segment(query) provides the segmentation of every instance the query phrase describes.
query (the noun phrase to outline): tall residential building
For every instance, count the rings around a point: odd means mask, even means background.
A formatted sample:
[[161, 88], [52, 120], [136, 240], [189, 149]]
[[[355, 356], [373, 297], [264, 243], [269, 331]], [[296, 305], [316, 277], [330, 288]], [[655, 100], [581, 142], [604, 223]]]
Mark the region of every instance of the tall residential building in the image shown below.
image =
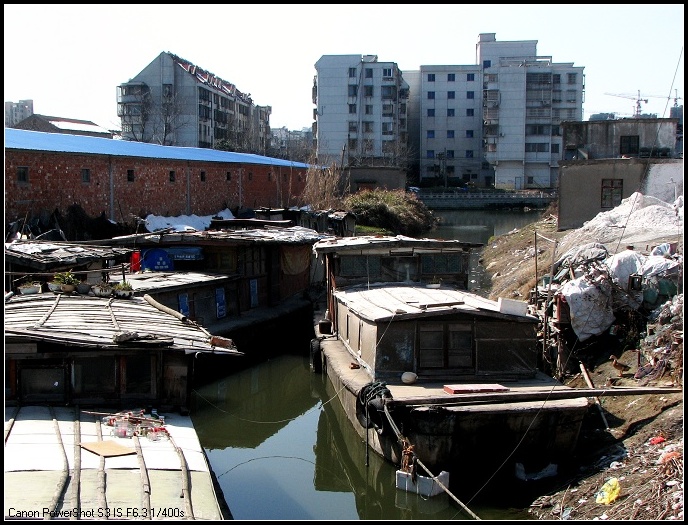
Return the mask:
[[537, 40], [497, 42], [494, 33], [481, 33], [476, 48], [477, 63], [482, 70], [482, 109], [483, 129], [482, 136], [486, 161], [495, 168], [495, 188], [512, 189], [549, 188], [557, 187], [558, 161], [562, 159], [563, 149], [561, 127], [562, 121], [581, 121], [583, 113], [584, 76], [582, 67], [574, 67], [573, 63], [554, 63], [551, 56], [537, 56]]
[[12, 127], [18, 123], [34, 114], [33, 105], [33, 100], [29, 99], [25, 100], [21, 100], [18, 102], [5, 101], [5, 127]]
[[407, 103], [410, 90], [395, 62], [380, 62], [376, 55], [323, 55], [315, 64], [316, 73], [313, 90], [314, 116], [315, 122], [313, 127], [318, 164], [355, 167], [366, 166], [400, 166], [408, 164], [410, 154], [407, 141]]
[[489, 185], [493, 182], [489, 168], [480, 177], [483, 163], [481, 135], [482, 131], [482, 94], [481, 71], [477, 65], [425, 65], [420, 67], [420, 75], [412, 75], [416, 81], [411, 89], [419, 94], [418, 104], [413, 106], [414, 110], [419, 112], [418, 118], [420, 126], [418, 130], [419, 172], [421, 179], [429, 183], [435, 179], [434, 185], [455, 186], [459, 183], [481, 186]]
[[551, 56], [537, 56], [537, 40], [497, 42], [494, 33], [481, 33], [476, 48], [476, 63], [472, 65], [422, 65], [418, 71], [399, 72], [394, 62], [378, 62], [376, 55], [325, 55], [316, 63], [314, 128], [319, 161], [353, 166], [359, 164], [377, 165], [371, 159], [384, 161], [401, 155], [385, 155], [390, 151], [406, 151], [409, 181], [423, 185], [494, 187], [502, 189], [533, 189], [557, 187], [558, 161], [563, 158], [561, 122], [581, 120], [584, 89], [583, 67], [576, 67], [571, 63], [554, 63]]
[[237, 89], [235, 85], [196, 65], [169, 52], [163, 52], [131, 80], [118, 86], [117, 105], [122, 127], [122, 137], [126, 140], [177, 146], [215, 148], [221, 140], [224, 147], [233, 151], [265, 154], [269, 147], [270, 135], [269, 119], [271, 114], [271, 106], [255, 106], [250, 95]]

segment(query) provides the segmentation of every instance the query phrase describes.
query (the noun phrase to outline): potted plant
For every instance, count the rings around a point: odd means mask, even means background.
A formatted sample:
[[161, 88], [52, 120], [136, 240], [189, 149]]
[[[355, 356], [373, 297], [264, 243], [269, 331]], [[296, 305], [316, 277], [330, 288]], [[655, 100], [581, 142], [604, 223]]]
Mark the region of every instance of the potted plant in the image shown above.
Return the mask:
[[61, 272], [55, 273], [53, 279], [53, 283], [59, 284], [61, 291], [66, 292], [73, 292], [76, 288], [77, 285], [81, 283], [80, 279], [75, 276], [70, 270], [65, 272]]
[[20, 294], [31, 294], [40, 293], [42, 284], [38, 281], [27, 281], [18, 286]]
[[81, 281], [76, 287], [76, 292], [82, 295], [87, 295], [90, 291], [91, 289], [91, 285], [87, 282], [85, 281]]
[[101, 281], [101, 282], [91, 287], [94, 294], [99, 297], [109, 297], [112, 293], [112, 286], [109, 282], [105, 281]]
[[126, 281], [115, 283], [112, 288], [114, 293], [116, 297], [121, 298], [128, 298], [132, 297], [134, 292], [131, 284]]

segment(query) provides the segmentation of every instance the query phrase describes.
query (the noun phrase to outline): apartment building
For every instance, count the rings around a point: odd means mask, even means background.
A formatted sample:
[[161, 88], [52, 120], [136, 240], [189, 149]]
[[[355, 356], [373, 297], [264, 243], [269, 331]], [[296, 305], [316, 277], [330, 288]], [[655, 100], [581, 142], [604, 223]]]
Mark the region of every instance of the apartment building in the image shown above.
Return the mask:
[[399, 72], [395, 62], [379, 62], [376, 55], [324, 55], [317, 63], [314, 90], [314, 127], [319, 161], [352, 167], [358, 163], [376, 164], [371, 159], [386, 160], [404, 158], [389, 152], [405, 151], [408, 162], [403, 163], [411, 182], [426, 186], [471, 186], [517, 190], [553, 188], [557, 186], [558, 161], [563, 158], [561, 124], [562, 120], [583, 120], [584, 68], [568, 63], [555, 63], [550, 56], [537, 56], [537, 40], [498, 42], [494, 33], [481, 33], [476, 46], [476, 63], [472, 65], [422, 65], [420, 69]]
[[18, 123], [34, 114], [33, 105], [33, 99], [28, 99], [26, 100], [20, 100], [19, 102], [5, 101], [5, 127], [13, 127]]
[[480, 68], [475, 65], [464, 66], [452, 65], [428, 65], [420, 67], [420, 75], [412, 75], [411, 90], [420, 94], [414, 102], [413, 109], [419, 112], [417, 120], [419, 124], [416, 149], [419, 153], [419, 173], [422, 180], [433, 185], [455, 186], [469, 184], [489, 187], [493, 182], [488, 165], [483, 171], [482, 152], [482, 89]]
[[485, 159], [495, 170], [495, 187], [506, 189], [532, 189], [557, 187], [558, 162], [562, 157], [563, 151], [561, 125], [562, 120], [582, 120], [583, 110], [584, 80], [583, 67], [577, 67], [570, 63], [554, 63], [551, 56], [537, 56], [537, 40], [497, 42], [494, 33], [481, 33], [476, 47], [477, 63], [482, 70], [482, 99], [483, 139]]
[[242, 92], [233, 84], [183, 58], [168, 52], [163, 52], [139, 73], [130, 80], [118, 86], [117, 103], [118, 115], [121, 119], [122, 135], [124, 140], [188, 147], [214, 148], [220, 145], [232, 151], [253, 153], [265, 155], [269, 149], [271, 107], [255, 105], [249, 93]]
[[396, 63], [379, 61], [377, 55], [324, 55], [315, 63], [316, 75], [313, 88], [314, 118], [315, 122], [313, 128], [318, 164], [354, 167], [365, 166], [376, 166], [395, 167], [409, 162], [407, 117], [409, 89]]

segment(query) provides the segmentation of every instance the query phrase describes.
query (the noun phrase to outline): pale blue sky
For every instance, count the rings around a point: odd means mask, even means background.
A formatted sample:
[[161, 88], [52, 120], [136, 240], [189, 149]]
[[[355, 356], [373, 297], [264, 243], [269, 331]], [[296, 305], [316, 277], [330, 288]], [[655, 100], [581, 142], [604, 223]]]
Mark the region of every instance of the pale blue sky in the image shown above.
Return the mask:
[[[586, 82], [584, 118], [598, 112], [615, 112], [630, 117], [635, 108], [638, 90], [647, 103], [641, 103], [643, 112], [667, 116], [675, 94], [684, 97], [684, 6], [680, 4], [595, 4], [509, 5], [376, 4], [150, 5], [76, 5], [4, 4], [5, 71], [5, 102], [33, 99], [35, 113], [89, 120], [109, 129], [120, 128], [116, 112], [116, 87], [138, 73], [162, 52], [169, 51], [226, 80], [252, 96], [255, 104], [272, 106], [271, 127], [297, 129], [311, 126], [313, 106], [311, 96], [316, 61], [324, 54], [373, 54], [381, 61], [395, 61], [402, 70], [418, 69], [420, 65], [475, 65], [475, 48], [480, 33], [495, 33], [498, 41], [538, 40], [538, 55], [584, 67]], [[623, 94], [630, 98], [610, 96], [604, 93]]]

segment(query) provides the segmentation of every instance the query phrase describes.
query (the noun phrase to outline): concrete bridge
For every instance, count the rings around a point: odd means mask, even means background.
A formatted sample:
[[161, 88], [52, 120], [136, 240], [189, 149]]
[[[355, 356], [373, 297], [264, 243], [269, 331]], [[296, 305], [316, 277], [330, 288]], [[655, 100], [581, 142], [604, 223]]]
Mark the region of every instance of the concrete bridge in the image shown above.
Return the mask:
[[555, 192], [535, 191], [487, 192], [446, 191], [442, 192], [420, 190], [417, 194], [420, 200], [430, 209], [443, 210], [482, 209], [505, 209], [524, 208], [543, 209], [558, 198]]

